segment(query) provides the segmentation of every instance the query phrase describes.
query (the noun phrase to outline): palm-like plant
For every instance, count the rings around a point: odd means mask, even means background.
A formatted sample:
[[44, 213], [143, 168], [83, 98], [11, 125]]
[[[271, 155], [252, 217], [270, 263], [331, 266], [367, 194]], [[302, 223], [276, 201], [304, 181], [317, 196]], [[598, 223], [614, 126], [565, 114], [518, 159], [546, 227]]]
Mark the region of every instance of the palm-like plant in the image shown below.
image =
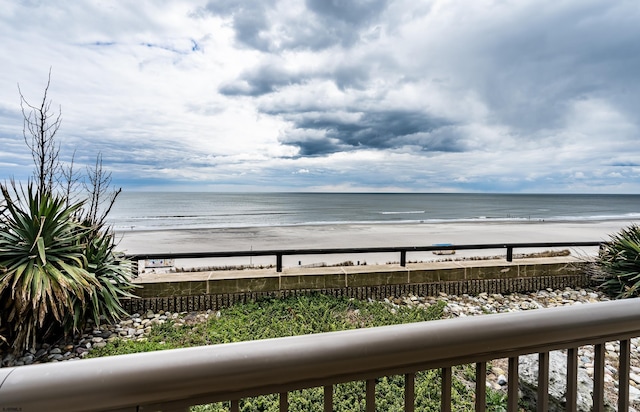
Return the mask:
[[[136, 298], [129, 292], [135, 287], [131, 282], [132, 271], [134, 270], [134, 264], [119, 254], [114, 250], [116, 245], [113, 235], [106, 227], [93, 225], [85, 236], [84, 251], [87, 265], [87, 269], [100, 284], [87, 299], [75, 298], [74, 318], [71, 322], [75, 330], [80, 330], [86, 320], [91, 319], [97, 324], [101, 323], [99, 317], [103, 316], [110, 321], [118, 320], [126, 313], [120, 303], [120, 298]], [[90, 222], [85, 220], [85, 225], [89, 226]]]
[[603, 245], [600, 251], [597, 263], [598, 272], [595, 277], [596, 281], [600, 282], [600, 287], [608, 294], [620, 298], [624, 298], [636, 296], [640, 293], [640, 227], [634, 224], [616, 234], [611, 236], [611, 240]]
[[63, 327], [67, 313], [73, 313], [73, 306], [78, 299], [84, 304], [100, 284], [87, 269], [87, 262], [84, 253], [85, 246], [82, 241], [88, 231], [74, 217], [83, 204], [77, 203], [67, 207], [64, 198], [47, 191], [38, 193], [30, 183], [24, 196], [18, 196], [19, 191], [14, 187], [15, 199], [6, 186], [1, 187], [6, 209], [0, 219], [0, 299], [2, 303], [0, 319], [16, 352], [35, 345], [37, 339], [44, 338], [52, 332]]

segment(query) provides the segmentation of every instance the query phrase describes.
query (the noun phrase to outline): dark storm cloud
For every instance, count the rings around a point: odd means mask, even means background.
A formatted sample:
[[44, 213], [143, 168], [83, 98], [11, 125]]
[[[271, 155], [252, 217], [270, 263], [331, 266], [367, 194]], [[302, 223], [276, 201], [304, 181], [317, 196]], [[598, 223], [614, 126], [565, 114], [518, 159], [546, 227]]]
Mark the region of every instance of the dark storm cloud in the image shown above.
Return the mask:
[[[451, 73], [466, 87], [478, 91], [492, 112], [493, 120], [510, 126], [526, 133], [541, 129], [562, 128], [568, 111], [574, 101], [587, 98], [604, 98], [619, 107], [638, 107], [640, 91], [635, 80], [640, 69], [640, 27], [638, 23], [640, 12], [637, 2], [599, 2], [585, 1], [567, 5], [555, 5], [537, 10], [522, 8], [507, 20], [492, 20], [488, 15], [471, 22], [468, 28], [450, 29], [459, 43], [448, 56]], [[473, 63], [474, 72], [465, 70], [463, 64], [465, 60]]]
[[306, 3], [309, 9], [313, 11], [320, 16], [328, 20], [342, 21], [351, 25], [358, 27], [363, 26], [379, 16], [382, 11], [387, 7], [388, 0], [362, 0], [358, 1], [354, 0], [307, 0]]
[[268, 63], [252, 69], [240, 75], [238, 79], [222, 85], [219, 89], [220, 93], [231, 96], [235, 95], [258, 96], [273, 92], [281, 87], [299, 83], [309, 77], [309, 75], [304, 76], [286, 70], [274, 63]]
[[272, 15], [276, 13], [277, 1], [270, 2], [257, 0], [240, 2], [222, 1], [210, 1], [204, 9], [214, 15], [231, 18], [236, 40], [241, 44], [263, 51], [296, 50], [321, 50], [337, 45], [348, 47], [356, 43], [361, 38], [360, 30], [374, 23], [387, 6], [387, 0], [361, 0], [347, 1], [335, 0], [331, 1], [317, 0], [306, 1], [307, 12], [299, 16], [286, 18], [277, 25], [277, 33], [270, 32], [274, 25]]
[[381, 67], [391, 67], [395, 64], [391, 58], [386, 56], [369, 56], [357, 62], [339, 62], [332, 68], [323, 67], [303, 72], [299, 70], [289, 70], [284, 67], [284, 62], [272, 57], [268, 63], [263, 63], [242, 73], [234, 80], [221, 85], [218, 92], [230, 96], [236, 95], [253, 96], [259, 96], [274, 92], [284, 87], [303, 83], [312, 79], [329, 80], [342, 90], [349, 89], [365, 89], [372, 77], [371, 71]]
[[240, 2], [229, 0], [223, 0], [221, 1], [211, 1], [205, 6], [205, 10], [210, 13], [224, 17], [231, 18], [233, 22], [233, 27], [236, 34], [236, 40], [240, 43], [261, 50], [269, 50], [269, 42], [261, 36], [261, 32], [268, 28], [268, 23], [266, 14], [266, 8], [270, 6], [268, 1], [250, 0]]
[[282, 143], [297, 147], [301, 156], [312, 156], [359, 149], [390, 149], [411, 146], [417, 147], [421, 150], [446, 152], [459, 151], [463, 149], [463, 145], [460, 140], [450, 139], [446, 131], [451, 125], [441, 119], [436, 119], [424, 112], [416, 111], [388, 110], [390, 111], [376, 111], [360, 113], [356, 116], [350, 115], [338, 115], [311, 113], [302, 113], [284, 117], [292, 122], [297, 132], [282, 139]]

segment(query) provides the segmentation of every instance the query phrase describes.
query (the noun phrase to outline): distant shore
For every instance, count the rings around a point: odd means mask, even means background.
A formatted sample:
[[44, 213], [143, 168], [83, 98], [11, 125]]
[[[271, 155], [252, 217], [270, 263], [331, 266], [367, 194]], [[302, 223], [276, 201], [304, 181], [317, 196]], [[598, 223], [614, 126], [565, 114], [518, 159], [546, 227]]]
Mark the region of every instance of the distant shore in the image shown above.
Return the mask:
[[[425, 246], [437, 244], [476, 244], [485, 243], [606, 241], [613, 234], [638, 221], [583, 221], [557, 222], [528, 221], [518, 222], [494, 222], [395, 224], [340, 224], [297, 226], [275, 226], [240, 228], [222, 228], [145, 231], [125, 231], [115, 232], [119, 241], [117, 250], [127, 253], [164, 253], [226, 251], [368, 247]], [[323, 264], [333, 264], [346, 261], [374, 264], [381, 264], [399, 260], [397, 254], [355, 254], [351, 255], [320, 255], [284, 257], [284, 266]], [[175, 262], [177, 267], [194, 267], [236, 265], [268, 265], [274, 263], [274, 257], [237, 257], [230, 258], [191, 260]], [[487, 250], [483, 251], [460, 251], [453, 257], [478, 256], [504, 254], [504, 250]], [[407, 255], [408, 260], [433, 260], [443, 258], [428, 252]], [[596, 255], [596, 248], [572, 249], [573, 255]], [[516, 250], [516, 253], [526, 253], [537, 250]]]

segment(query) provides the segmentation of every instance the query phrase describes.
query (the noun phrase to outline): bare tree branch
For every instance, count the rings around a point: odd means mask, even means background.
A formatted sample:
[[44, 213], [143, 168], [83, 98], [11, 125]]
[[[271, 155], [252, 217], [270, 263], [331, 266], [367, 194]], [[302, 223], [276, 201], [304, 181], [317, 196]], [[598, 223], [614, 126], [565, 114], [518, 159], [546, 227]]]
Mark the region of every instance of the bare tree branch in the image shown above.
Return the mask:
[[55, 178], [60, 169], [59, 156], [60, 147], [56, 142], [55, 137], [62, 120], [60, 108], [57, 114], [51, 110], [52, 101], [47, 98], [51, 80], [51, 70], [50, 68], [42, 100], [39, 106], [35, 106], [29, 103], [24, 96], [18, 83], [18, 89], [20, 96], [20, 103], [23, 116], [23, 135], [25, 142], [31, 151], [36, 168], [34, 172], [34, 176], [39, 192], [53, 191]]
[[74, 150], [70, 163], [67, 165], [61, 165], [60, 170], [59, 184], [61, 185], [66, 202], [67, 207], [74, 203], [78, 195], [76, 188], [80, 182], [81, 176], [79, 172], [74, 169], [76, 151]]
[[[98, 153], [95, 165], [92, 169], [87, 166], [87, 173], [88, 183], [85, 181], [85, 188], [89, 195], [89, 209], [86, 217], [95, 227], [102, 227], [105, 222], [105, 220], [122, 189], [120, 188], [109, 193], [109, 189], [111, 182], [111, 172], [105, 172], [103, 168], [102, 153]], [[101, 206], [106, 203], [107, 207], [100, 211]]]

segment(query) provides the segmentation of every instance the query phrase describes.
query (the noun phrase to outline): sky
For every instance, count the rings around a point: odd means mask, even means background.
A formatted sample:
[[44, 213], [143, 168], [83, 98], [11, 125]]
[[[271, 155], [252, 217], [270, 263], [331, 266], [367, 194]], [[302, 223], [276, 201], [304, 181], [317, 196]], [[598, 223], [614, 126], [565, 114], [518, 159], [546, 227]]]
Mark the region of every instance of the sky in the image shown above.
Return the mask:
[[524, 193], [640, 193], [640, 3], [636, 0], [480, 0], [468, 1], [302, 0], [76, 1], [0, 0], [0, 179], [27, 180], [34, 166], [24, 139], [19, 87], [28, 103], [39, 104], [51, 69], [50, 99], [52, 112], [61, 111], [62, 121], [57, 135], [61, 160], [68, 163], [74, 151], [76, 170], [92, 164], [100, 152], [105, 170], [112, 173], [112, 183], [126, 191], [503, 192]]

